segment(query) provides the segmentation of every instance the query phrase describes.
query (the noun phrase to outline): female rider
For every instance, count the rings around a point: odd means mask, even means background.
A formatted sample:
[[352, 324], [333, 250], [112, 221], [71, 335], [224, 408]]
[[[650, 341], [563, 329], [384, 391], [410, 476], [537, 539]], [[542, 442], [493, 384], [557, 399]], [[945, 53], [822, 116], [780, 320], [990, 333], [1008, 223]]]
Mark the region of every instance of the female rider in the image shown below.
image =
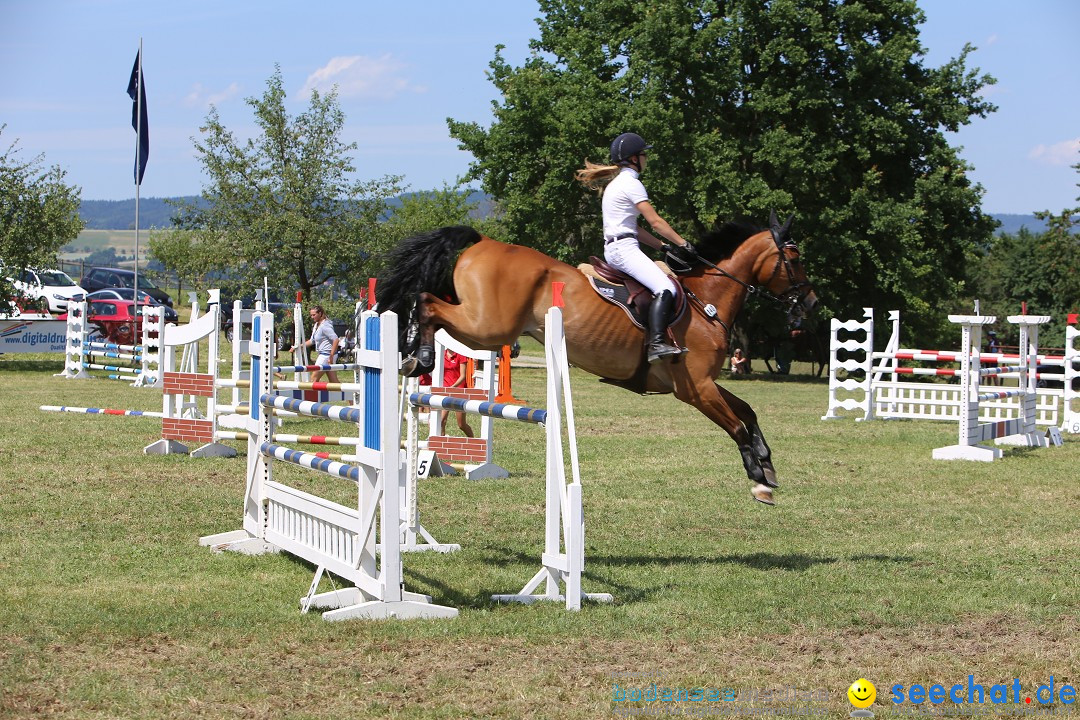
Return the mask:
[[[664, 238], [676, 247], [675, 253], [681, 259], [693, 260], [697, 253], [655, 210], [649, 200], [647, 192], [639, 178], [647, 163], [647, 150], [652, 148], [636, 133], [624, 133], [615, 138], [610, 147], [611, 165], [596, 165], [586, 160], [586, 167], [576, 172], [577, 179], [588, 187], [599, 190], [603, 187], [602, 203], [605, 261], [635, 279], [651, 291], [653, 298], [649, 309], [646, 348], [648, 363], [655, 363], [669, 356], [676, 356], [687, 351], [667, 343], [667, 330], [673, 317], [675, 285], [640, 248], [640, 242], [657, 249], [664, 247]], [[640, 215], [653, 228], [651, 233], [637, 222]]]

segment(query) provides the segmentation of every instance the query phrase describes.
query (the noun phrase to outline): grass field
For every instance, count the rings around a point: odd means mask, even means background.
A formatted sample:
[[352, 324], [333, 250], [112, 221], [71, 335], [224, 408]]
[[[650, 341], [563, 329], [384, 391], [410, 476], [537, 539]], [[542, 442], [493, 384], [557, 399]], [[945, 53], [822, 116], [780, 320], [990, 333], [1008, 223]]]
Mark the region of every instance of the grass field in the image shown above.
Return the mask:
[[[40, 413], [38, 404], [159, 409], [160, 394], [111, 382], [58, 380], [59, 358], [0, 356], [0, 718], [600, 718], [624, 706], [612, 694], [658, 679], [660, 686], [730, 690], [744, 699], [714, 704], [766, 712], [788, 688], [817, 694], [800, 706], [825, 717], [847, 717], [846, 687], [862, 676], [877, 685], [876, 717], [900, 717], [889, 700], [892, 685], [932, 684], [1020, 682], [1026, 697], [1044, 683], [1080, 685], [1080, 438], [1045, 450], [1010, 450], [996, 464], [932, 462], [931, 448], [955, 443], [956, 425], [924, 422], [822, 422], [828, 386], [810, 378], [727, 380], [758, 411], [783, 483], [775, 509], [753, 503], [735, 446], [706, 420], [668, 396], [640, 398], [575, 372], [573, 376], [587, 527], [586, 590], [614, 594], [613, 606], [588, 605], [574, 615], [557, 606], [499, 606], [488, 600], [491, 593], [515, 591], [535, 572], [543, 539], [543, 434], [533, 427], [507, 423], [496, 430], [496, 460], [513, 474], [508, 480], [474, 482], [442, 477], [421, 484], [423, 522], [440, 540], [463, 545], [458, 554], [405, 556], [405, 586], [462, 610], [457, 620], [328, 623], [297, 611], [314, 569], [288, 556], [215, 555], [196, 544], [200, 536], [239, 528], [245, 460], [142, 455], [160, 429], [155, 420]], [[513, 391], [525, 400], [543, 404], [542, 370], [515, 370]], [[286, 468], [280, 478], [303, 489], [316, 481], [302, 470]], [[309, 420], [289, 432], [327, 432]]]

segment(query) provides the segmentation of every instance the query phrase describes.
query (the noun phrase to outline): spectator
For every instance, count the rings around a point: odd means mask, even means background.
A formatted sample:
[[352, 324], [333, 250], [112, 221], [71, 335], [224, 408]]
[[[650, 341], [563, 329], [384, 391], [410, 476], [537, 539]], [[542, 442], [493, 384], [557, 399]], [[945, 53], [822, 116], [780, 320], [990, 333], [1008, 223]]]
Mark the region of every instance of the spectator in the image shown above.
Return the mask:
[[[466, 373], [462, 371], [462, 366], [468, 362], [466, 357], [447, 349], [444, 353], [443, 386], [448, 387], [468, 387]], [[466, 437], [475, 437], [474, 433], [467, 420], [466, 413], [462, 412], [456, 412], [458, 426]], [[440, 435], [446, 435], [446, 427], [449, 411], [443, 410], [440, 413]]]
[[734, 352], [731, 359], [731, 372], [734, 374], [749, 374], [749, 369], [748, 358], [744, 356], [741, 348], [737, 348]]
[[[315, 365], [328, 365], [333, 364], [337, 355], [340, 339], [335, 332], [332, 321], [327, 317], [322, 305], [313, 305], [309, 312], [313, 325], [313, 329], [310, 339], [302, 343], [301, 347], [311, 346], [315, 347], [318, 353]], [[325, 375], [328, 382], [339, 383], [336, 371], [315, 370], [311, 377], [312, 382], [320, 382]], [[288, 350], [291, 355], [296, 349], [295, 345]]]

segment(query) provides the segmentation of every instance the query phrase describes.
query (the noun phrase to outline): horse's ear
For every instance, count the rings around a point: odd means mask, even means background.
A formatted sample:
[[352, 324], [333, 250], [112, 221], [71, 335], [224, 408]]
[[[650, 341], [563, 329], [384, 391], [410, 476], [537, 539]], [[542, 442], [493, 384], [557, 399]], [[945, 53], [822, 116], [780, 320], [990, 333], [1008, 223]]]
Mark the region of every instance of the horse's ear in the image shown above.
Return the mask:
[[770, 212], [769, 223], [770, 229], [776, 231], [780, 230], [778, 217], [776, 213], [775, 209], [771, 209]]
[[792, 213], [788, 217], [780, 231], [781, 238], [787, 239], [794, 220], [794, 214]]

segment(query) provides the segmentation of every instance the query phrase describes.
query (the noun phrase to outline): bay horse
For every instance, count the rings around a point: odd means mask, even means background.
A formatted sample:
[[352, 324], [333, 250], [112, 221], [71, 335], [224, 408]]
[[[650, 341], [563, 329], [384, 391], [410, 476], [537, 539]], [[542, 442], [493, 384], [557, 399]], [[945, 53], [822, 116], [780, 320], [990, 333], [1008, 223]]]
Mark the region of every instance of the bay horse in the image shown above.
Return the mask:
[[773, 212], [769, 231], [731, 222], [707, 234], [696, 245], [699, 258], [680, 278], [690, 306], [670, 327], [676, 341], [690, 352], [650, 366], [645, 359], [643, 331], [633, 324], [623, 309], [601, 298], [582, 271], [531, 248], [498, 242], [466, 226], [446, 227], [405, 239], [388, 254], [386, 269], [378, 280], [378, 311], [392, 310], [398, 314], [404, 356], [402, 373], [413, 377], [429, 371], [434, 362], [434, 333], [441, 328], [474, 349], [496, 351], [526, 334], [543, 343], [545, 313], [552, 303], [552, 282], [563, 282], [565, 333], [569, 363], [606, 380], [639, 392], [672, 393], [680, 400], [694, 407], [726, 431], [738, 447], [756, 501], [774, 505], [772, 488], [779, 487], [770, 452], [751, 406], [715, 382], [726, 359], [731, 325], [751, 292], [787, 305], [789, 318], [799, 318], [815, 308], [817, 300], [799, 258], [799, 249], [789, 238], [791, 218], [781, 227]]

